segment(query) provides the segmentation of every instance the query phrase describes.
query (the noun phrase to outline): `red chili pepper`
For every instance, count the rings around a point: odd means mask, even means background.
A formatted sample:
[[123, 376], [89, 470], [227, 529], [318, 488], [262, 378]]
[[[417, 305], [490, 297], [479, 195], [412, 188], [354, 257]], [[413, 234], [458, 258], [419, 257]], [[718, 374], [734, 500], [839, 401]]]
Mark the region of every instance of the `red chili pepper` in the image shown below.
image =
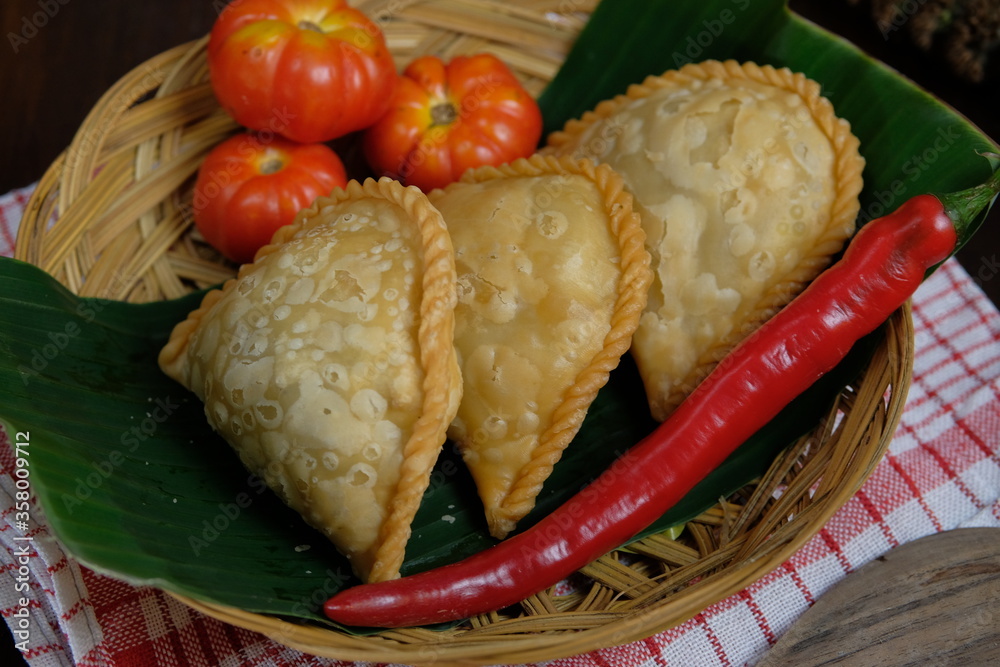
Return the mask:
[[335, 594], [323, 608], [330, 619], [347, 625], [393, 627], [422, 625], [459, 619], [509, 606], [554, 584], [609, 551], [625, 543], [667, 511], [732, 452], [804, 390], [839, 363], [857, 340], [876, 329], [913, 294], [929, 270], [950, 256], [971, 223], [1000, 190], [1000, 170], [985, 185], [948, 196], [919, 195], [907, 201], [893, 213], [863, 225], [841, 259], [816, 278], [802, 293], [736, 347], [669, 417], [586, 488], [529, 529], [460, 562], [391, 581], [356, 586]]

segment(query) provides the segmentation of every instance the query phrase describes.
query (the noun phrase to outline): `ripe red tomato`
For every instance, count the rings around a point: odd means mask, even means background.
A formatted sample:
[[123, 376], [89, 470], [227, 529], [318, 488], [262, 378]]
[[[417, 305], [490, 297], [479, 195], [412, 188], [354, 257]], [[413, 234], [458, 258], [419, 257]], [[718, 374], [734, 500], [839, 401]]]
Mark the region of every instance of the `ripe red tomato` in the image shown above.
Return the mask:
[[208, 62], [212, 87], [221, 106], [240, 124], [253, 130], [270, 130], [301, 143], [324, 142], [371, 125], [386, 109], [398, 76], [380, 28], [363, 13], [346, 5], [344, 0], [237, 0], [222, 10], [211, 31], [208, 47]]
[[503, 62], [488, 53], [469, 57], [459, 56], [446, 64], [439, 58], [430, 55], [418, 58], [407, 67], [397, 85], [390, 110], [365, 132], [363, 143], [366, 159], [375, 171], [427, 191], [455, 180], [467, 169], [484, 165], [499, 165], [535, 152], [542, 130], [542, 118], [538, 105]]
[[333, 150], [322, 144], [298, 144], [272, 135], [268, 142], [251, 133], [240, 133], [219, 144], [207, 155], [200, 168], [194, 187], [192, 210], [196, 226], [207, 242], [231, 260], [241, 263], [251, 262], [258, 249], [269, 242], [278, 227], [291, 223], [299, 210], [311, 204], [316, 197], [329, 194], [334, 188], [345, 186], [347, 181], [344, 165]]

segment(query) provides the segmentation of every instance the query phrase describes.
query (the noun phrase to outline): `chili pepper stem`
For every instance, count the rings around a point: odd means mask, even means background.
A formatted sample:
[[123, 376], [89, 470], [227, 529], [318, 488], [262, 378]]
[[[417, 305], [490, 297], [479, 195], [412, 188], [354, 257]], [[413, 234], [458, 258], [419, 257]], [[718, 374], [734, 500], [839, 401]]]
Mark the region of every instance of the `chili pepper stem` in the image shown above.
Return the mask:
[[973, 225], [980, 213], [990, 207], [1000, 191], [1000, 167], [993, 170], [991, 177], [986, 182], [964, 190], [947, 194], [937, 195], [954, 226], [961, 246], [971, 236], [974, 230]]

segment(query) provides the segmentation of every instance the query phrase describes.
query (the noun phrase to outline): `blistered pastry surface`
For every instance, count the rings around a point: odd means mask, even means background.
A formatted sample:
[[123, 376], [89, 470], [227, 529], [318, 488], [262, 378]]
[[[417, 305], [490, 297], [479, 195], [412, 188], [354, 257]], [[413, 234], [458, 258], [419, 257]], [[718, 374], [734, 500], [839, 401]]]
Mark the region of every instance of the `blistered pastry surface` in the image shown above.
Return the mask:
[[[462, 444], [464, 457], [473, 475], [494, 534], [502, 536], [529, 510], [550, 468], [579, 426], [598, 388], [585, 373], [605, 351], [613, 324], [624, 330], [613, 342], [611, 368], [626, 349], [648, 286], [648, 264], [637, 219], [632, 214], [631, 248], [625, 252], [612, 221], [606, 194], [589, 176], [557, 172], [526, 175], [510, 174], [477, 182], [463, 182], [429, 196], [448, 224], [455, 249], [458, 290], [455, 337], [464, 382], [463, 399], [449, 433]], [[620, 322], [624, 299], [640, 303], [630, 324]], [[630, 271], [628, 278], [623, 278], [623, 253], [632, 252]], [[572, 403], [573, 387], [586, 401]], [[602, 366], [602, 385], [610, 367]], [[632, 292], [627, 299], [620, 298], [623, 290]], [[519, 482], [523, 488], [511, 496]]]
[[[856, 153], [856, 141], [845, 147], [845, 138], [831, 131], [832, 112], [789, 76], [787, 87], [763, 77], [732, 76], [720, 67], [713, 75], [645, 86], [636, 97], [617, 100], [556, 139], [555, 152], [606, 162], [621, 174], [640, 214], [653, 260], [655, 276], [646, 310], [635, 336], [633, 352], [643, 374], [655, 416], [662, 419], [702, 375], [703, 366], [719, 357], [722, 349], [792, 296], [819, 268], [817, 260], [836, 252], [853, 230], [855, 211], [840, 205], [845, 191], [856, 200], [862, 163]], [[841, 152], [853, 150], [857, 165], [845, 170]]]
[[[438, 324], [446, 338], [451, 331], [454, 273], [434, 300], [445, 309], [436, 315], [424, 308], [425, 250], [420, 228], [398, 203], [378, 197], [359, 197], [354, 200], [321, 202], [296, 229], [251, 265], [246, 265], [201, 316], [186, 349], [185, 383], [203, 400], [209, 423], [233, 445], [246, 467], [262, 477], [281, 498], [333, 541], [365, 579], [382, 559], [377, 550], [392, 536], [399, 551], [389, 559], [400, 562], [409, 522], [402, 524], [403, 537], [382, 534], [399, 491], [404, 462], [415, 447], [429, 449], [420, 466], [428, 472], [444, 437], [450, 403], [457, 403], [457, 369], [452, 358], [434, 361], [452, 376], [438, 383], [441, 394], [438, 434], [425, 443], [411, 443], [426, 408], [425, 381], [428, 350], [421, 348], [421, 319], [444, 316]], [[440, 251], [450, 257], [450, 245], [438, 215]], [[450, 341], [434, 354], [454, 355]]]

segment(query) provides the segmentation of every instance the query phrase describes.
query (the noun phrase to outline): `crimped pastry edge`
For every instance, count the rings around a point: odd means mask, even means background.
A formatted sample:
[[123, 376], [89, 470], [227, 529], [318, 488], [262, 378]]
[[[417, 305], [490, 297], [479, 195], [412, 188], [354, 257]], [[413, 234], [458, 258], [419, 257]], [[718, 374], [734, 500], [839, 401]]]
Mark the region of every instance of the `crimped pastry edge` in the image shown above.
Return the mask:
[[664, 88], [682, 88], [692, 83], [717, 79], [745, 79], [772, 86], [797, 94], [809, 110], [814, 120], [830, 141], [835, 154], [835, 190], [828, 225], [811, 250], [792, 271], [776, 279], [754, 306], [747, 320], [702, 353], [693, 368], [667, 396], [660, 396], [647, 386], [651, 411], [655, 419], [663, 421], [733, 347], [785, 305], [825, 268], [853, 234], [860, 203], [858, 198], [862, 188], [865, 162], [859, 151], [860, 141], [851, 131], [849, 122], [837, 116], [832, 103], [823, 96], [819, 83], [786, 67], [779, 68], [750, 62], [708, 60], [647, 77], [643, 82], [631, 85], [624, 93], [601, 102], [578, 118], [567, 121], [562, 129], [551, 132], [541, 153], [548, 155], [556, 154], [594, 124], [612, 116], [625, 105], [637, 99], [645, 98]]
[[592, 182], [603, 197], [610, 230], [619, 245], [621, 260], [618, 292], [609, 330], [605, 337], [602, 349], [578, 375], [573, 385], [566, 390], [564, 401], [554, 410], [552, 423], [543, 431], [529, 461], [519, 472], [502, 504], [486, 511], [491, 534], [501, 539], [514, 529], [518, 521], [530, 512], [545, 481], [582, 424], [585, 414], [623, 355], [627, 352], [645, 306], [649, 287], [652, 281], [651, 260], [645, 245], [646, 236], [637, 213], [632, 210], [632, 196], [625, 189], [621, 176], [607, 165], [595, 164], [592, 160], [538, 154], [498, 166], [485, 166], [465, 172], [459, 181], [431, 193], [431, 200], [463, 185], [498, 179], [566, 174], [579, 175]]
[[300, 211], [293, 222], [276, 230], [270, 243], [260, 248], [251, 262], [240, 267], [235, 277], [205, 294], [199, 307], [176, 325], [158, 357], [159, 366], [169, 376], [190, 389], [186, 372], [186, 356], [191, 338], [209, 312], [255, 265], [274, 253], [301, 231], [326, 223], [321, 213], [323, 208], [367, 197], [381, 198], [400, 206], [418, 226], [422, 242], [424, 265], [418, 339], [423, 371], [423, 410], [405, 446], [399, 481], [386, 519], [380, 529], [379, 543], [367, 581], [374, 582], [398, 577], [410, 531], [410, 527], [430, 478], [430, 473], [446, 439], [446, 430], [458, 409], [462, 383], [453, 342], [454, 312], [457, 296], [454, 255], [448, 231], [440, 214], [417, 187], [406, 187], [394, 180], [387, 178], [349, 181], [346, 187], [333, 190], [330, 195], [317, 198], [310, 206]]

